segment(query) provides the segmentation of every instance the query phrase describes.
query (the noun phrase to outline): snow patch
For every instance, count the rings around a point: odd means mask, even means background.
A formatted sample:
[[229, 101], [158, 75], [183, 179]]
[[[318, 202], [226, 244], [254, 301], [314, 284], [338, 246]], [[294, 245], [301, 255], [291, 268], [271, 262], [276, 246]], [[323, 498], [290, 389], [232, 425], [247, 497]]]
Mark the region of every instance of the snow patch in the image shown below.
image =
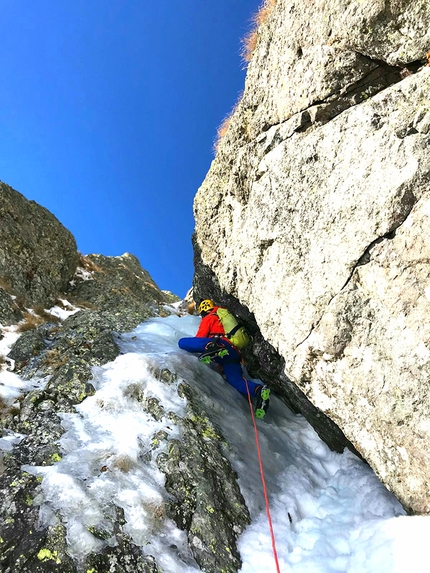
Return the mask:
[[76, 313], [82, 309], [76, 307], [70, 303], [65, 299], [57, 299], [61, 302], [62, 306], [55, 305], [54, 307], [50, 308], [47, 312], [57, 317], [62, 321]]

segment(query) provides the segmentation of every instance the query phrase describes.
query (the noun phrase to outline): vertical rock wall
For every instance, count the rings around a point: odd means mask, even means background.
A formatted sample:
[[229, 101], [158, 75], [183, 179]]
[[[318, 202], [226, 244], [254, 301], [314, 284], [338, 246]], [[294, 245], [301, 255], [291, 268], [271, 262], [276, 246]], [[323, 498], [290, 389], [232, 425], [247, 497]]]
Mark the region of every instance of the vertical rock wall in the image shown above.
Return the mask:
[[268, 18], [259, 28], [257, 46], [250, 62], [244, 94], [218, 147], [218, 153], [195, 199], [197, 273], [195, 280], [197, 293], [207, 288], [203, 267], [213, 274], [214, 295], [232, 297], [255, 318], [255, 324], [265, 341], [278, 352], [283, 372], [278, 372], [278, 388], [291, 395], [283, 380], [291, 380], [316, 408], [332, 419], [407, 508], [420, 513], [430, 513], [429, 399], [427, 390], [430, 371], [430, 266], [429, 247], [430, 179], [430, 72], [425, 55], [430, 48], [430, 5], [425, 1], [358, 2], [351, 0], [320, 2], [278, 0]]

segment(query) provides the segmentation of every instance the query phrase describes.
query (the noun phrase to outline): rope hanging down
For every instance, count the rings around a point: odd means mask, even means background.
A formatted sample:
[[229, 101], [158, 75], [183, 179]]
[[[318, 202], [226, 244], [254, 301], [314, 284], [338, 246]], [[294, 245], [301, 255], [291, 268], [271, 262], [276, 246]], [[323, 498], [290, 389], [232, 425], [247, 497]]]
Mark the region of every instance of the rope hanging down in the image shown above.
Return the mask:
[[268, 496], [262, 460], [257, 427], [249, 389], [247, 380], [244, 378], [246, 384], [248, 400], [255, 432], [255, 438], [257, 449], [258, 458], [260, 470], [261, 479], [263, 487], [265, 501], [266, 507], [266, 512], [269, 524], [270, 532], [271, 536], [272, 548], [276, 566], [277, 573], [281, 573], [280, 570], [276, 547], [276, 545], [273, 527], [270, 511]]

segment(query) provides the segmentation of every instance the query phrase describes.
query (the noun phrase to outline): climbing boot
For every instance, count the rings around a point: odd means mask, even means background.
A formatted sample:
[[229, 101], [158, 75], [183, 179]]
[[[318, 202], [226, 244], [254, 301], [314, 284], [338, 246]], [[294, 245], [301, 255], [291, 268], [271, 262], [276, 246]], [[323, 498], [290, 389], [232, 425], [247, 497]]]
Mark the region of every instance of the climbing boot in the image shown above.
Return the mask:
[[267, 411], [269, 406], [270, 390], [267, 385], [259, 385], [255, 391], [256, 397], [255, 416], [260, 419], [264, 417]]

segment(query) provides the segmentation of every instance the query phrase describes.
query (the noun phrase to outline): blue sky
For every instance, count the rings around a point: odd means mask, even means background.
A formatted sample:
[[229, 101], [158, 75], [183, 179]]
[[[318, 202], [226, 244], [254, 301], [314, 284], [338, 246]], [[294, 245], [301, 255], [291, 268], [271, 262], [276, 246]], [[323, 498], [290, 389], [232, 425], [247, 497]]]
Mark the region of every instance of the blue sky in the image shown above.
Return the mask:
[[0, 180], [49, 209], [73, 234], [82, 253], [97, 253], [116, 256], [128, 251], [136, 255], [160, 287], [183, 296], [191, 284], [193, 271], [191, 237], [193, 226], [192, 201], [211, 164], [216, 129], [234, 105], [244, 84], [245, 73], [240, 55], [240, 40], [250, 28], [250, 18], [262, 2], [254, 0], [159, 0], [38, 0], [2, 0], [0, 63], [2, 86], [0, 93]]

